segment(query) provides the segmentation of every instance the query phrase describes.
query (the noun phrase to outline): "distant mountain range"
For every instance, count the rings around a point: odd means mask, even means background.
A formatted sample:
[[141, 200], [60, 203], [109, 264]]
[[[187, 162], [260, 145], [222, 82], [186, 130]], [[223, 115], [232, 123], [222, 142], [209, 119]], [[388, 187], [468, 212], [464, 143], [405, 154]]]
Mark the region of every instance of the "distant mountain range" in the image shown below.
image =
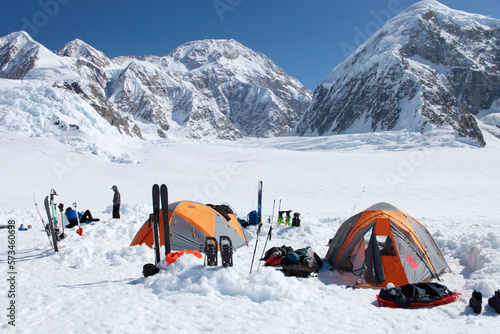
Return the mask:
[[475, 115], [481, 117], [497, 135], [500, 124], [500, 45], [500, 20], [450, 9], [436, 1], [421, 1], [410, 7], [389, 21], [343, 62], [339, 64], [315, 91], [313, 103], [296, 126], [293, 132], [299, 135], [321, 135], [392, 130], [426, 131], [441, 126], [450, 126], [460, 137], [469, 137], [481, 145], [486, 145]]
[[52, 52], [21, 31], [0, 38], [0, 104], [0, 125], [11, 131], [68, 138], [76, 136], [101, 139], [126, 137], [146, 140], [183, 138], [236, 140], [245, 136], [268, 137], [289, 135], [311, 136], [394, 130], [423, 132], [443, 127], [450, 129], [460, 137], [467, 138], [480, 145], [485, 145], [484, 129], [500, 137], [500, 20], [450, 9], [436, 1], [428, 0], [416, 3], [389, 21], [345, 60], [312, 92], [265, 56], [252, 50], [233, 40], [205, 40], [186, 43], [164, 56], [131, 56], [109, 59], [104, 53], [77, 39]]
[[[0, 38], [0, 78], [23, 80], [23, 84], [36, 86], [45, 85], [51, 92], [55, 89], [71, 93], [75, 103], [82, 105], [80, 109], [90, 107], [123, 134], [142, 138], [145, 130], [149, 139], [171, 137], [192, 138], [237, 139], [244, 136], [265, 137], [282, 136], [292, 128], [309, 105], [313, 93], [297, 80], [291, 77], [267, 57], [255, 52], [233, 40], [206, 40], [191, 42], [180, 46], [164, 57], [151, 56], [107, 58], [105, 54], [80, 40], [74, 40], [53, 53], [21, 31]], [[79, 115], [73, 114], [68, 122], [78, 123]], [[45, 115], [60, 122], [60, 115]], [[62, 111], [63, 106], [59, 106], [53, 112]], [[85, 131], [85, 125], [78, 130]], [[3, 86], [10, 86], [4, 82]]]

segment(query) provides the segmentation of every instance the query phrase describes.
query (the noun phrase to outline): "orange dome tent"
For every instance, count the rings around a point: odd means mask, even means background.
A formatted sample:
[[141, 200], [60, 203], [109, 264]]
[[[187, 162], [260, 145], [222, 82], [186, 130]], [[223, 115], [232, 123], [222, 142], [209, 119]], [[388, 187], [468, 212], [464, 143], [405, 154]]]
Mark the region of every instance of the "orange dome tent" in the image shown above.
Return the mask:
[[[170, 243], [172, 251], [190, 250], [203, 251], [206, 237], [214, 237], [218, 240], [221, 235], [227, 236], [231, 239], [232, 244], [235, 249], [242, 246], [247, 245], [247, 236], [238, 221], [235, 214], [230, 210], [228, 206], [211, 206], [189, 201], [180, 201], [168, 205], [169, 222], [170, 230]], [[130, 246], [145, 244], [152, 248], [154, 244], [153, 225], [148, 219], [144, 224], [133, 239]], [[160, 245], [165, 246], [163, 228], [163, 224], [159, 224]], [[162, 213], [160, 210], [160, 221], [162, 221]]]
[[339, 228], [329, 247], [325, 260], [333, 265], [331, 269], [349, 272], [356, 276], [356, 286], [385, 287], [388, 283], [392, 283], [396, 286], [418, 283], [430, 278], [436, 277], [449, 268], [436, 242], [426, 228], [414, 218], [387, 203], [382, 202], [374, 205], [346, 220]]

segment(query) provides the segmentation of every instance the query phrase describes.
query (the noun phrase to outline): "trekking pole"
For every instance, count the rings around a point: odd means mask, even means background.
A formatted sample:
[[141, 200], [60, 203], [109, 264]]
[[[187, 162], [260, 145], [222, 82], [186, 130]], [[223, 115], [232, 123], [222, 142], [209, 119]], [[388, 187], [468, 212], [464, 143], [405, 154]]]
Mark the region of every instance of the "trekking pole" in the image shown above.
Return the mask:
[[[266, 249], [268, 240], [271, 240], [272, 232], [273, 228], [270, 224], [268, 234], [266, 240], [260, 260], [262, 260], [264, 255], [264, 253]], [[260, 266], [260, 265], [262, 261], [259, 261], [259, 263], [257, 271], [259, 270]]]
[[[260, 260], [261, 260], [262, 260], [266, 249], [268, 240], [271, 240], [272, 232], [272, 225], [274, 212], [276, 199], [273, 203], [273, 208], [271, 218], [269, 222], [269, 229], [268, 234], [262, 253]], [[260, 261], [258, 267], [257, 271], [258, 271], [260, 267], [261, 261]]]
[[254, 259], [257, 247], [258, 241], [259, 236], [261, 227], [262, 227], [262, 223], [259, 223], [257, 230], [257, 234], [256, 243], [254, 249], [252, 260], [251, 264], [250, 273], [251, 274], [254, 261]]
[[365, 187], [363, 187], [362, 191], [358, 197], [358, 198], [353, 208], [350, 216], [352, 216], [353, 213], [362, 194], [365, 192]]

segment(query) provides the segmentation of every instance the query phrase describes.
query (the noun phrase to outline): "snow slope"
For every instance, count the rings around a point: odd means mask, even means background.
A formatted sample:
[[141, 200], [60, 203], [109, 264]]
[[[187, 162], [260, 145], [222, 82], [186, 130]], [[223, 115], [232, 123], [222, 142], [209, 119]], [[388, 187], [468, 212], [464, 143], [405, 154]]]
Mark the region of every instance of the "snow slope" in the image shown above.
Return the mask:
[[[8, 325], [5, 311], [10, 300], [7, 296], [7, 231], [0, 228], [0, 260], [3, 271], [0, 287], [2, 314], [1, 329], [9, 333], [128, 333], [165, 331], [183, 333], [219, 332], [236, 333], [273, 333], [354, 332], [368, 329], [374, 333], [494, 333], [499, 317], [486, 305], [479, 317], [466, 305], [473, 289], [479, 289], [487, 298], [500, 288], [500, 249], [498, 207], [500, 142], [492, 136], [486, 136], [488, 146], [481, 148], [455, 141], [451, 132], [434, 135], [396, 132], [309, 138], [245, 139], [237, 142], [193, 143], [114, 143], [113, 151], [127, 153], [129, 163], [117, 163], [52, 139], [32, 137], [18, 133], [0, 133], [0, 177], [3, 190], [0, 194], [0, 224], [6, 224], [8, 219], [34, 227], [27, 231], [16, 231], [16, 328]], [[345, 289], [345, 283], [325, 267], [316, 277], [301, 279], [286, 277], [277, 270], [261, 266], [248, 273], [256, 239], [236, 251], [232, 268], [205, 268], [201, 259], [184, 257], [156, 276], [142, 278], [142, 266], [154, 259], [153, 251], [145, 246], [128, 247], [129, 243], [151, 211], [151, 186], [155, 183], [167, 183], [171, 202], [186, 199], [219, 204], [227, 201], [242, 217], [256, 206], [256, 189], [259, 178], [264, 182], [263, 217], [270, 216], [274, 199], [282, 199], [282, 208], [301, 212], [302, 227], [276, 227], [266, 247], [288, 245], [297, 248], [310, 246], [322, 257], [326, 254], [328, 241], [345, 219], [377, 202], [386, 201], [418, 218], [436, 238], [452, 270], [443, 276], [443, 284], [464, 294], [458, 302], [431, 309], [408, 310], [380, 308], [375, 302], [376, 289]], [[40, 206], [52, 187], [58, 191], [57, 201], [67, 205], [76, 201], [80, 209], [89, 209], [102, 221], [85, 227], [82, 238], [71, 229], [58, 254], [52, 252], [31, 199], [34, 193]], [[111, 220], [112, 184], [118, 185], [122, 195], [122, 219]], [[265, 235], [264, 231], [258, 241], [257, 256], [263, 252]], [[255, 237], [255, 226], [248, 230]]]

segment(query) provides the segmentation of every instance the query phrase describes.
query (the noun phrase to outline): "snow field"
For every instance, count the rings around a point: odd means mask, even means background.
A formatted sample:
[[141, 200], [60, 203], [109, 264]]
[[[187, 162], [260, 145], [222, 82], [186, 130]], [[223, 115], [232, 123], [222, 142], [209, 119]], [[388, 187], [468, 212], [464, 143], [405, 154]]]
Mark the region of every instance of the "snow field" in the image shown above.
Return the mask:
[[[16, 231], [18, 277], [17, 288], [17, 325], [14, 330], [2, 320], [2, 330], [19, 333], [93, 333], [98, 332], [121, 333], [151, 332], [165, 330], [183, 333], [217, 332], [252, 333], [260, 332], [301, 333], [335, 331], [341, 333], [368, 328], [375, 333], [403, 331], [409, 333], [476, 333], [489, 333], [498, 321], [496, 312], [483, 305], [483, 314], [476, 316], [467, 305], [473, 288], [482, 291], [486, 301], [500, 285], [500, 259], [497, 206], [500, 181], [496, 173], [500, 161], [496, 141], [483, 148], [442, 141], [440, 146], [408, 139], [404, 133], [389, 133], [385, 135], [350, 135], [327, 138], [288, 138], [217, 143], [190, 144], [172, 143], [157, 147], [133, 145], [113, 148], [115, 152], [126, 152], [135, 163], [115, 163], [87, 151], [47, 139], [16, 136], [1, 140], [0, 152], [7, 162], [0, 165], [2, 184], [12, 191], [2, 192], [0, 203], [0, 224], [12, 219], [34, 228], [28, 231]], [[322, 257], [326, 254], [328, 241], [345, 219], [377, 202], [387, 201], [419, 219], [437, 239], [453, 272], [443, 275], [443, 284], [464, 295], [458, 302], [430, 309], [396, 310], [379, 307], [376, 302], [377, 291], [369, 289], [346, 289], [341, 277], [326, 266], [314, 277], [303, 279], [287, 277], [273, 268], [258, 266], [268, 229], [267, 220], [275, 198], [282, 199], [281, 209], [301, 212], [302, 227], [274, 227], [273, 236], [266, 247], [289, 245], [296, 249], [309, 246]], [[256, 205], [257, 179], [264, 181], [263, 204], [264, 224], [258, 243], [253, 271], [248, 274], [255, 243], [256, 226], [247, 229], [254, 240], [234, 253], [234, 268], [206, 267], [201, 259], [186, 255], [155, 276], [143, 278], [142, 265], [154, 261], [154, 252], [146, 246], [129, 247], [130, 242], [151, 212], [151, 187], [155, 182], [168, 184], [170, 202], [187, 199], [218, 204], [227, 202], [243, 217]], [[67, 206], [76, 201], [80, 210], [88, 209], [102, 221], [84, 227], [84, 237], [77, 236], [76, 229], [68, 230], [57, 255], [51, 250], [32, 200], [34, 192], [43, 215], [43, 198], [52, 187], [58, 191], [57, 201]], [[120, 220], [111, 219], [112, 184], [118, 184], [123, 200]], [[7, 231], [2, 229], [0, 234], [3, 269], [5, 264]], [[1, 279], [0, 300], [6, 302], [6, 280]], [[68, 168], [54, 171], [54, 161]]]

